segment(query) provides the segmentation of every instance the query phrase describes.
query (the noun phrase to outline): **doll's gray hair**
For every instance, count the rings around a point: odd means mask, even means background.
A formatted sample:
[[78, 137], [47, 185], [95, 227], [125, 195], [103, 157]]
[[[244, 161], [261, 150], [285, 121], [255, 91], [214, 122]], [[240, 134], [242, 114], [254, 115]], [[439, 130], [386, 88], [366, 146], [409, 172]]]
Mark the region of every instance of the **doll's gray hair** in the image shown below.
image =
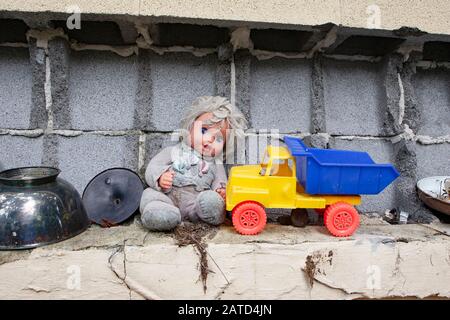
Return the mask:
[[212, 119], [210, 120], [212, 124], [225, 120], [228, 124], [230, 132], [230, 139], [234, 136], [243, 137], [244, 131], [247, 127], [247, 121], [241, 111], [231, 104], [225, 97], [217, 96], [201, 96], [194, 101], [181, 121], [181, 128], [185, 133], [190, 131], [196, 119], [201, 115], [205, 113], [212, 113], [213, 115]]

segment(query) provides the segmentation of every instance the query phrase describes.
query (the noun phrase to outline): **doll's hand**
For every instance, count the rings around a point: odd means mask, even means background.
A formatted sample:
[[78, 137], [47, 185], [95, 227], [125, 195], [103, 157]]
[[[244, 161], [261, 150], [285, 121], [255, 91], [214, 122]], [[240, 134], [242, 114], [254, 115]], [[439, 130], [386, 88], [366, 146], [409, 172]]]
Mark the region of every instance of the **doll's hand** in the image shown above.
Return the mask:
[[215, 190], [224, 200], [225, 202], [226, 198], [226, 189], [224, 188], [219, 188]]
[[172, 170], [168, 170], [162, 174], [158, 180], [158, 183], [161, 188], [166, 190], [172, 188], [173, 178], [175, 174]]

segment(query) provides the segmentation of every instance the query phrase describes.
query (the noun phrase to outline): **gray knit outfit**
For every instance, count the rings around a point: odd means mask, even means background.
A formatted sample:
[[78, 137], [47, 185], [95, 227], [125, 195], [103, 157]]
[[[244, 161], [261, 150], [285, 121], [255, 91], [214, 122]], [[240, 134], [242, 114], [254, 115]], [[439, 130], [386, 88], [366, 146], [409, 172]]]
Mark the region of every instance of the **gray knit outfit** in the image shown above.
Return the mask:
[[[175, 146], [167, 147], [158, 153], [149, 163], [145, 173], [145, 178], [149, 188], [145, 189], [140, 204], [141, 220], [144, 226], [150, 230], [165, 231], [173, 229], [184, 220], [195, 222], [202, 221], [212, 225], [219, 225], [224, 221], [225, 213], [225, 204], [223, 198], [214, 190], [225, 187], [227, 179], [223, 164], [219, 163], [213, 159], [202, 159], [201, 155], [182, 141]], [[175, 172], [172, 188], [164, 190], [159, 187], [158, 178], [170, 168]]]

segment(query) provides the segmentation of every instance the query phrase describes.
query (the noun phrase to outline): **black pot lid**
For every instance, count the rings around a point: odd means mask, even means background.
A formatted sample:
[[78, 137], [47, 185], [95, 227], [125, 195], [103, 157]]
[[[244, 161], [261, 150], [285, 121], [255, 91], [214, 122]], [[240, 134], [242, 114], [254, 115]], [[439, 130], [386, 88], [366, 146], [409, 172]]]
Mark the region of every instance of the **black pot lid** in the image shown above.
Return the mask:
[[105, 227], [116, 225], [126, 220], [138, 210], [141, 198], [144, 188], [142, 181], [136, 173], [128, 169], [122, 168], [114, 168], [103, 171], [92, 179], [84, 190], [82, 200], [90, 220]]

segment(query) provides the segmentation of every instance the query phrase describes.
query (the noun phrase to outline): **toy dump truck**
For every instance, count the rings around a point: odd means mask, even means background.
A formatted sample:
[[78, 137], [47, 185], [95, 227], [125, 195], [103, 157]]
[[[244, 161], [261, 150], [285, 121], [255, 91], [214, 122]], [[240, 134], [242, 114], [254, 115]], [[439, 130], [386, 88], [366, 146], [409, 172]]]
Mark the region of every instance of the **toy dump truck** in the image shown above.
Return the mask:
[[324, 215], [324, 224], [332, 235], [339, 237], [344, 237], [352, 235], [359, 225], [359, 215], [354, 206], [361, 204], [361, 194], [371, 195], [378, 194], [400, 175], [392, 164], [376, 164], [366, 152], [326, 149], [308, 148], [300, 138], [285, 136], [284, 141], [288, 147], [276, 146], [268, 146], [261, 164], [255, 165], [236, 166], [231, 169], [227, 186], [226, 209], [232, 212], [232, 221], [235, 228], [240, 234], [247, 235], [257, 234], [263, 230], [267, 220], [265, 208], [304, 209], [314, 209], [319, 213]]

